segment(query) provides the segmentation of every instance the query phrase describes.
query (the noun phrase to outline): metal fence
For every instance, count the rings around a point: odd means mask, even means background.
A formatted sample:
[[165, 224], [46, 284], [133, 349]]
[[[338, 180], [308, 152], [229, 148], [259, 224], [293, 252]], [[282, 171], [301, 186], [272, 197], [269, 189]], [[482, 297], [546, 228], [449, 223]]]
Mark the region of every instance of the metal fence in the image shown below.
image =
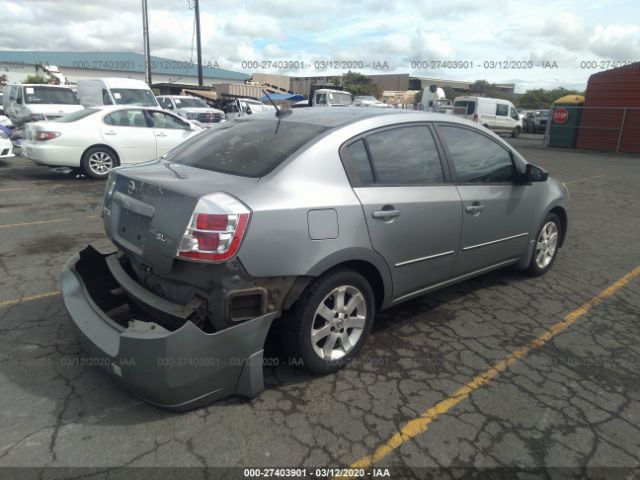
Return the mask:
[[544, 146], [600, 150], [622, 152], [640, 153], [640, 108], [636, 107], [562, 106], [564, 105], [550, 107], [544, 138]]

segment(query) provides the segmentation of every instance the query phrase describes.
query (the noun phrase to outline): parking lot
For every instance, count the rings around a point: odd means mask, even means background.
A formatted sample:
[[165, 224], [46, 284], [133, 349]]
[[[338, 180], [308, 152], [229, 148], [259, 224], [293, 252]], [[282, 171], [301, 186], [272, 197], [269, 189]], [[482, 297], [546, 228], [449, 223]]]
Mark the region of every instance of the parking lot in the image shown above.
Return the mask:
[[[550, 469], [549, 476], [589, 475], [593, 478], [622, 478], [640, 462], [640, 241], [640, 160], [639, 156], [542, 148], [540, 134], [508, 139], [530, 161], [567, 183], [570, 194], [569, 236], [551, 272], [535, 279], [506, 269], [434, 293], [378, 314], [372, 334], [358, 361], [333, 376], [317, 377], [285, 364], [266, 367], [266, 390], [255, 399], [231, 398], [185, 414], [168, 413], [134, 398], [86, 360], [71, 330], [59, 291], [59, 273], [69, 256], [90, 242], [105, 252], [111, 247], [103, 235], [99, 210], [104, 183], [55, 173], [19, 157], [0, 163], [0, 330], [0, 467], [89, 467], [81, 470], [56, 470], [75, 477], [132, 478], [133, 473], [121, 467], [306, 467], [308, 471], [353, 466], [389, 468], [391, 478], [455, 477], [456, 472], [445, 467], [485, 469]], [[244, 470], [197, 470], [202, 478], [242, 478]], [[56, 471], [47, 469], [43, 478], [54, 477]], [[173, 479], [188, 470], [174, 470]]]

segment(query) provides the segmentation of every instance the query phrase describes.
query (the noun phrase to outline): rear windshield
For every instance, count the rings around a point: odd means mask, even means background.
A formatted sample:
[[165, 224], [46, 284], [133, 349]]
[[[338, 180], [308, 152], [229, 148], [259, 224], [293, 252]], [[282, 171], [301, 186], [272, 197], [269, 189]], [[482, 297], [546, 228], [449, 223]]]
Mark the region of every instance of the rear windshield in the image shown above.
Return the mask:
[[38, 86], [36, 87], [24, 87], [24, 91], [25, 103], [30, 104], [44, 104], [75, 105], [80, 103], [71, 89], [55, 87]]
[[55, 120], [58, 123], [69, 123], [77, 121], [89, 116], [99, 111], [98, 109], [88, 108], [71, 113], [63, 116]]
[[243, 119], [225, 123], [194, 136], [174, 149], [166, 156], [165, 160], [213, 171], [248, 177], [262, 177], [274, 169], [294, 152], [328, 129], [329, 127], [311, 124], [257, 119]]
[[154, 95], [150, 90], [142, 89], [122, 89], [112, 88], [111, 91], [116, 104], [121, 105], [128, 105], [149, 106], [154, 107], [158, 106]]

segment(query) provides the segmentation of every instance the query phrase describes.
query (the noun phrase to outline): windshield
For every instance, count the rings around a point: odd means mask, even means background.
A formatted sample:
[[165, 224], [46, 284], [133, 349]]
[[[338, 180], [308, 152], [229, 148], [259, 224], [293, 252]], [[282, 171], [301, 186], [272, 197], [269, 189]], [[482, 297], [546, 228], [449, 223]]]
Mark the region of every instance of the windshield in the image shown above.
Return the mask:
[[209, 108], [207, 104], [202, 100], [195, 98], [175, 98], [175, 103], [178, 108]]
[[142, 89], [110, 89], [116, 104], [121, 105], [130, 105], [149, 106], [154, 107], [158, 105], [154, 95], [150, 90]]
[[261, 177], [275, 168], [294, 152], [329, 128], [324, 126], [286, 121], [246, 118], [224, 124], [195, 136], [176, 147], [166, 156], [166, 160], [207, 170], [248, 177]]
[[454, 104], [454, 108], [464, 108], [466, 112], [466, 114], [471, 114], [475, 113], [475, 105], [476, 105], [474, 101], [456, 101]]
[[331, 104], [336, 105], [334, 104], [348, 105], [352, 104], [352, 98], [350, 94], [346, 93], [329, 93], [329, 99]]
[[98, 112], [100, 110], [93, 108], [88, 108], [71, 113], [63, 116], [55, 120], [58, 123], [69, 123], [77, 121], [89, 116], [93, 114]]
[[541, 111], [536, 111], [535, 114], [536, 117], [548, 117], [548, 110], [545, 110]]
[[30, 104], [47, 104], [70, 105], [76, 105], [80, 103], [72, 90], [67, 88], [40, 86], [34, 87], [24, 87], [24, 93], [25, 103]]

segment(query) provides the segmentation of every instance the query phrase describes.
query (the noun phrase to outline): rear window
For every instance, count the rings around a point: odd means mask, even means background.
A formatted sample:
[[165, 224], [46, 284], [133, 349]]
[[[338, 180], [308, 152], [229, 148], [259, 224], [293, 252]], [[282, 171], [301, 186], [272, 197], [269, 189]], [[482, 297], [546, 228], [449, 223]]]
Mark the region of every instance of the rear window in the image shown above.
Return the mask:
[[98, 109], [88, 108], [90, 109], [85, 109], [74, 112], [63, 116], [55, 120], [58, 123], [71, 123], [80, 120], [100, 111]]
[[228, 122], [194, 136], [174, 149], [166, 156], [166, 160], [212, 171], [248, 177], [262, 177], [274, 169], [294, 152], [327, 130], [326, 126], [302, 123], [256, 119], [247, 119]]

